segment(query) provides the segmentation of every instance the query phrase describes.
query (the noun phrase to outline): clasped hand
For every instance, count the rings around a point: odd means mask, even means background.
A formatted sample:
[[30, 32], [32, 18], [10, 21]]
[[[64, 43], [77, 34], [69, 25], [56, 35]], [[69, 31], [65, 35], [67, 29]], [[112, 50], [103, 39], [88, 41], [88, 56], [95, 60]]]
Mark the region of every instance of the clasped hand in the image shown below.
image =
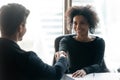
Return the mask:
[[61, 57], [67, 57], [67, 54], [63, 51], [59, 51], [55, 53], [55, 57], [56, 61]]

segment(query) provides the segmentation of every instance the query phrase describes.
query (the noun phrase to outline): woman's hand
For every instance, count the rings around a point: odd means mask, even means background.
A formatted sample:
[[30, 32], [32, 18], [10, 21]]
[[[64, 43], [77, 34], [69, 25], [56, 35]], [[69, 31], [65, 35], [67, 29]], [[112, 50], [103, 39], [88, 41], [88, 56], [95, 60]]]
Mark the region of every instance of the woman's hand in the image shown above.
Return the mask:
[[82, 70], [78, 70], [72, 74], [72, 77], [76, 77], [74, 78], [79, 77], [84, 77], [86, 74], [85, 70], [81, 69]]

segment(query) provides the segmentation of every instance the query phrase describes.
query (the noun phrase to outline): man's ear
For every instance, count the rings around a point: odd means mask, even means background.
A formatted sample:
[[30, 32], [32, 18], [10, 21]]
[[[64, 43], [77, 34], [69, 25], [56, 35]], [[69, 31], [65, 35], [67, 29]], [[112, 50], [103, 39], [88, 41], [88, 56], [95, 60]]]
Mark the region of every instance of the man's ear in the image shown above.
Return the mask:
[[24, 24], [22, 22], [21, 25], [20, 24], [18, 31], [19, 29], [20, 34], [23, 30]]

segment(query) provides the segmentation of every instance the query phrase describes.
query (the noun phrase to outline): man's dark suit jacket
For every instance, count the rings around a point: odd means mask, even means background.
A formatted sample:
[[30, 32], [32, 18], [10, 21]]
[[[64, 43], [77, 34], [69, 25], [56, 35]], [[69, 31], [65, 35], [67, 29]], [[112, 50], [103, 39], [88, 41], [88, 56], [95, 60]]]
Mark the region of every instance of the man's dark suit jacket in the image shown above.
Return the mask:
[[60, 58], [54, 66], [50, 66], [44, 63], [34, 52], [30, 51], [27, 51], [29, 52], [23, 50], [13, 41], [7, 39], [1, 38], [0, 39], [0, 80], [59, 80], [62, 76], [66, 70], [67, 66], [67, 62], [66, 58], [62, 57]]

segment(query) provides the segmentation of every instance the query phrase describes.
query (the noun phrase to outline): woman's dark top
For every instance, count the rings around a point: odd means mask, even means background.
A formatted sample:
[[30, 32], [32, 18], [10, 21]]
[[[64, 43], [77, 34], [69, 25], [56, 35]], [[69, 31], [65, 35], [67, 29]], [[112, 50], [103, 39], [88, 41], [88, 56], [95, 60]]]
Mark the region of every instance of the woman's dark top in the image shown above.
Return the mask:
[[95, 36], [95, 39], [93, 41], [87, 42], [82, 42], [78, 41], [73, 38], [73, 35], [70, 35], [66, 36], [63, 38], [62, 39], [60, 42], [59, 49], [59, 51], [64, 51], [68, 53], [68, 57], [70, 65], [69, 70], [68, 74], [69, 73], [72, 73], [76, 71], [77, 70], [83, 69], [85, 70], [88, 75], [88, 73], [99, 72], [104, 72], [108, 71], [104, 63], [103, 56], [104, 58], [105, 43], [103, 39], [99, 37]]

